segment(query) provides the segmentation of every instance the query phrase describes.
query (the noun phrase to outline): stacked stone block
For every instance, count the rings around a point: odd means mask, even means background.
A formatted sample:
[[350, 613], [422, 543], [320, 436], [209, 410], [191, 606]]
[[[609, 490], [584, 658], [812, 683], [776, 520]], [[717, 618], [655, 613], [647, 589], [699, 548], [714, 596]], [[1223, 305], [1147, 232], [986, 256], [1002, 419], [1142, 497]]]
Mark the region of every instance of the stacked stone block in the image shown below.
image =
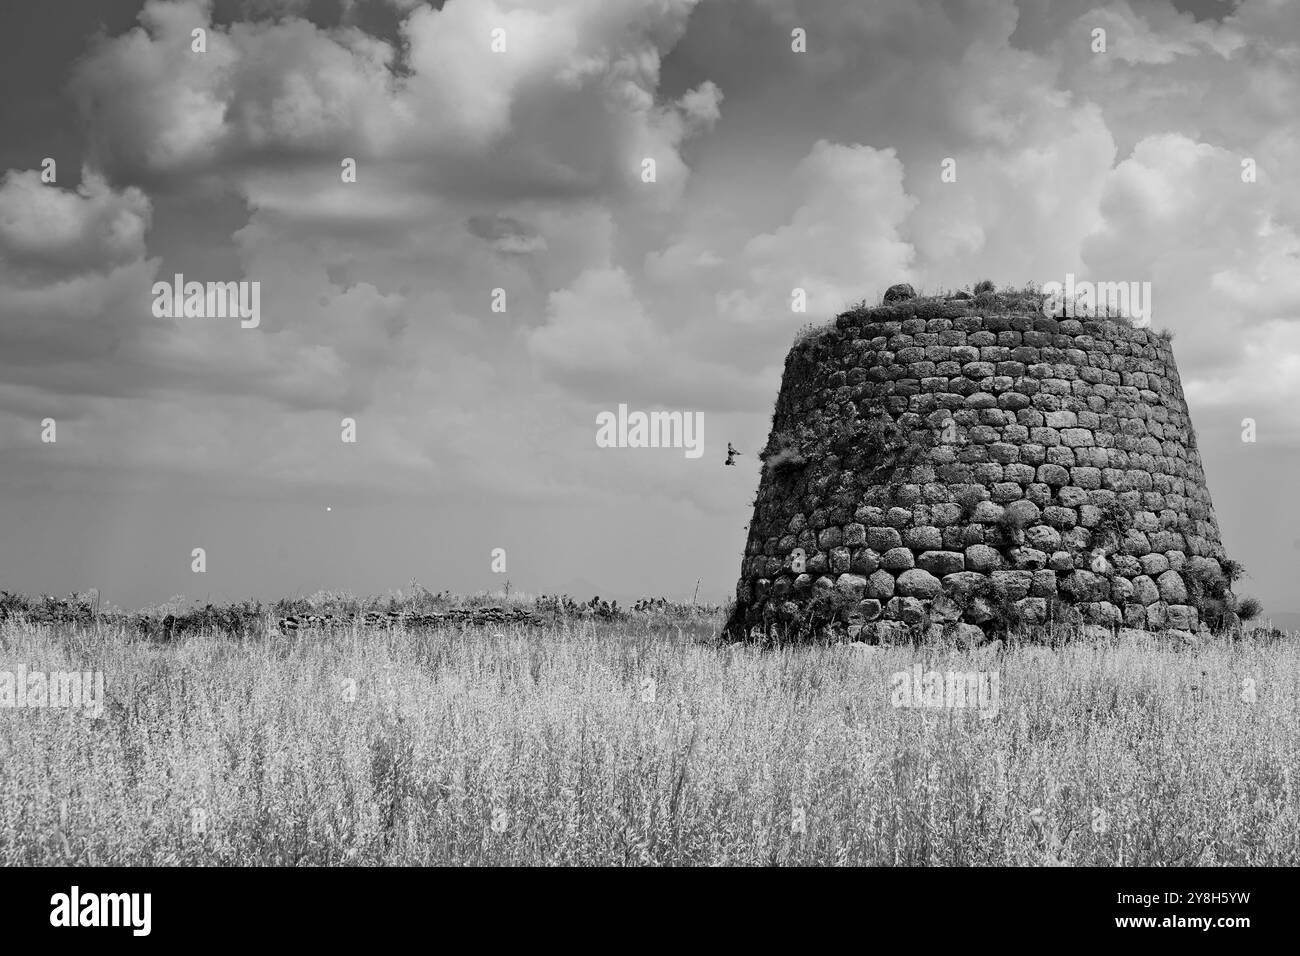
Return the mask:
[[[887, 621], [908, 625], [955, 622], [985, 626], [1010, 618], [1030, 624], [1058, 620], [1159, 630], [1196, 630], [1201, 610], [1189, 599], [1188, 574], [1203, 580], [1221, 575], [1222, 545], [1169, 340], [1153, 331], [1108, 318], [1066, 319], [1045, 316], [1032, 298], [983, 295], [975, 299], [898, 301], [841, 315], [833, 326], [796, 344], [787, 360], [738, 584], [733, 629], [778, 629], [804, 619], [819, 593], [834, 592], [848, 627]], [[878, 443], [862, 448], [841, 439], [884, 424], [904, 465], [882, 469]]]

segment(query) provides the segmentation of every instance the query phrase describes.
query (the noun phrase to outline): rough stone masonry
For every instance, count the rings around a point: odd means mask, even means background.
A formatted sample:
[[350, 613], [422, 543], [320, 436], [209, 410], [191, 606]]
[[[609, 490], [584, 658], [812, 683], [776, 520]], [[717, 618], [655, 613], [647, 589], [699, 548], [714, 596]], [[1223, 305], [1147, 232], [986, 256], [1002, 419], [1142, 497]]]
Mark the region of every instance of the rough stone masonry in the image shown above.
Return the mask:
[[890, 288], [883, 305], [844, 312], [830, 327], [803, 335], [787, 356], [729, 629], [735, 636], [809, 636], [830, 631], [870, 640], [935, 626], [990, 632], [1020, 624], [1067, 623], [1185, 631], [1229, 626], [1235, 619], [1220, 537], [1168, 336], [1110, 317], [1068, 319], [1045, 316], [1038, 292], [1013, 292], [920, 299], [906, 286]]

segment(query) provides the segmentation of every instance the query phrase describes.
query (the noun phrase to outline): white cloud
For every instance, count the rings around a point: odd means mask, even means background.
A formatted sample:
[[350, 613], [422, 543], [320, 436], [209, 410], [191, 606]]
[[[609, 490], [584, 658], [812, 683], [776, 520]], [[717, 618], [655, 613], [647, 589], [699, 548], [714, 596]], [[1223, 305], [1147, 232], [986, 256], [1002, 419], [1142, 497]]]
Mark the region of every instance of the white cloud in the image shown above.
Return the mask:
[[[144, 238], [151, 222], [151, 203], [141, 191], [131, 187], [119, 192], [110, 188], [103, 177], [87, 169], [82, 182], [75, 192], [42, 182], [40, 171], [10, 171], [0, 178], [0, 263], [8, 263], [20, 270], [33, 269], [43, 274], [106, 270], [144, 257]], [[2, 271], [0, 277], [15, 278], [10, 270]]]
[[866, 290], [910, 279], [915, 251], [902, 235], [904, 221], [917, 203], [903, 188], [903, 169], [893, 149], [879, 150], [867, 146], [835, 144], [822, 140], [796, 165], [789, 180], [799, 203], [789, 221], [772, 232], [756, 235], [740, 253], [749, 287], [721, 297], [718, 304], [739, 320], [762, 320], [779, 310], [789, 313], [793, 288], [806, 290], [811, 314], [825, 319], [862, 296]]
[[[707, 82], [672, 104], [656, 104], [661, 52], [681, 33], [695, 0], [523, 4], [453, 0], [441, 8], [413, 5], [401, 26], [403, 50], [351, 28], [323, 29], [301, 19], [213, 26], [206, 2], [148, 0], [135, 30], [100, 42], [79, 66], [71, 88], [90, 126], [97, 160], [114, 174], [135, 178], [223, 175], [261, 206], [274, 204], [286, 158], [327, 167], [346, 155], [358, 159], [362, 178], [392, 183], [392, 192], [402, 199], [429, 190], [461, 195], [494, 187], [589, 192], [635, 186], [642, 157], [656, 158], [661, 183], [652, 200], [661, 205], [679, 192], [686, 172], [677, 151], [685, 137], [706, 130], [717, 120], [721, 91]], [[190, 31], [198, 25], [207, 28], [207, 53], [190, 53]], [[505, 52], [493, 52], [493, 30], [504, 31]]]
[[[1095, 63], [1107, 66], [1111, 58], [1130, 64], [1149, 65], [1166, 65], [1180, 57], [1191, 57], [1208, 51], [1222, 57], [1228, 57], [1246, 42], [1234, 29], [1214, 23], [1198, 23], [1189, 15], [1177, 15], [1171, 6], [1151, 5], [1149, 19], [1136, 13], [1126, 0], [1116, 0], [1107, 6], [1095, 8], [1079, 16], [1068, 33], [1065, 41], [1089, 56], [1096, 56]], [[1091, 54], [1092, 34], [1093, 29], [1105, 29], [1107, 48], [1104, 54]]]
[[543, 363], [562, 374], [580, 372], [614, 378], [633, 371], [643, 363], [657, 359], [654, 327], [634, 293], [627, 275], [622, 269], [600, 269], [584, 272], [571, 287], [550, 294], [548, 306], [548, 324], [532, 333], [529, 338], [529, 350]]

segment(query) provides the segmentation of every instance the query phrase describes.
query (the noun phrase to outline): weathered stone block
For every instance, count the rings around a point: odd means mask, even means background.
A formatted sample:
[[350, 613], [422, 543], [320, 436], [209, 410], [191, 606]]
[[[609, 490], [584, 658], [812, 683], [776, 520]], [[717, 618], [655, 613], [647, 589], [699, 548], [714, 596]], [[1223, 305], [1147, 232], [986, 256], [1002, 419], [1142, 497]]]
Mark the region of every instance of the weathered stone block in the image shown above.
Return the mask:
[[1123, 606], [1123, 612], [1124, 624], [1130, 628], [1145, 629], [1146, 625], [1146, 607], [1140, 604], [1127, 604]]
[[869, 527], [867, 531], [867, 544], [874, 551], [883, 553], [895, 548], [901, 547], [902, 543], [901, 535], [897, 528], [890, 527]]
[[853, 549], [849, 571], [863, 575], [870, 575], [880, 568], [880, 555], [870, 548], [862, 547]]
[[1124, 553], [1136, 556], [1147, 555], [1150, 551], [1149, 540], [1143, 532], [1130, 528], [1125, 534], [1121, 542], [1120, 546]]
[[841, 544], [843, 533], [839, 527], [828, 527], [820, 532], [818, 536], [818, 545], [819, 549], [829, 552], [831, 549]]
[[1110, 587], [1111, 597], [1114, 602], [1122, 606], [1129, 603], [1133, 600], [1135, 589], [1131, 581], [1123, 577], [1115, 577], [1110, 580]]
[[869, 576], [866, 593], [869, 597], [884, 601], [893, 597], [895, 589], [895, 577], [886, 570], [879, 570]]
[[1043, 510], [1042, 519], [1051, 526], [1058, 529], [1068, 529], [1074, 527], [1077, 521], [1077, 513], [1072, 509], [1056, 506], [1051, 506]]
[[1102, 487], [1102, 472], [1100, 468], [1082, 465], [1077, 465], [1070, 470], [1071, 482], [1074, 486], [1086, 490], [1093, 490]]
[[1157, 602], [1146, 606], [1148, 626], [1154, 630], [1162, 630], [1166, 625], [1166, 613], [1169, 606], [1161, 602]]
[[890, 617], [910, 625], [921, 624], [926, 618], [925, 606], [917, 597], [895, 597], [889, 601], [885, 613]]
[[1045, 449], [1045, 462], [1068, 468], [1072, 468], [1076, 463], [1076, 454], [1074, 449], [1067, 448], [1063, 446], [1058, 446]]
[[1118, 627], [1122, 622], [1122, 616], [1119, 610], [1113, 603], [1106, 601], [1097, 601], [1083, 604], [1079, 606], [1086, 623], [1107, 628], [1109, 637], [1109, 630]]
[[1149, 541], [1151, 550], [1157, 552], [1183, 552], [1187, 546], [1181, 533], [1173, 531], [1163, 530], [1149, 534]]
[[899, 529], [909, 526], [911, 522], [911, 514], [910, 507], [891, 507], [886, 513], [885, 518], [886, 524]]
[[1045, 422], [1046, 426], [1057, 429], [1075, 428], [1079, 423], [1075, 412], [1066, 410], [1064, 411], [1054, 411], [1045, 413]]
[[947, 574], [942, 580], [944, 590], [961, 604], [981, 588], [988, 585], [987, 575], [970, 571]]
[[1065, 467], [1054, 464], [1043, 464], [1038, 467], [1036, 474], [1037, 480], [1054, 487], [1066, 485], [1070, 480], [1070, 473]]
[[1016, 601], [1014, 605], [1018, 619], [1024, 624], [1041, 624], [1047, 619], [1047, 603], [1045, 599], [1040, 597], [1028, 597]]
[[939, 528], [932, 526], [911, 527], [903, 531], [903, 545], [914, 551], [922, 551], [942, 548], [942, 537]]
[[913, 553], [909, 548], [900, 547], [887, 550], [881, 557], [881, 565], [885, 570], [898, 572], [913, 568], [915, 562]]
[[[1075, 509], [1081, 509], [1088, 505], [1090, 493], [1082, 489], [1072, 486], [1066, 486], [1057, 490], [1057, 502], [1064, 507]], [[1080, 523], [1087, 525], [1087, 518], [1080, 511]]]
[[1138, 603], [1144, 605], [1152, 605], [1160, 600], [1159, 590], [1155, 582], [1150, 576], [1140, 575], [1132, 580], [1133, 590], [1133, 599]]
[[916, 559], [917, 566], [932, 574], [941, 577], [945, 575], [962, 571], [965, 567], [965, 558], [961, 552], [935, 550], [922, 552]]
[[896, 584], [897, 593], [903, 596], [909, 596], [928, 599], [936, 596], [942, 592], [941, 581], [928, 571], [919, 568], [915, 568], [903, 572], [898, 576]]
[[935, 504], [931, 511], [930, 521], [936, 526], [943, 528], [956, 524], [961, 521], [962, 513], [960, 505], [949, 502]]
[[1005, 504], [1020, 499], [1023, 495], [1023, 491], [1021, 487], [1017, 482], [996, 482], [991, 489], [992, 498], [996, 502]]
[[898, 621], [876, 621], [869, 624], [864, 628], [863, 634], [870, 643], [889, 645], [907, 642], [910, 638], [910, 631], [907, 625]]
[[986, 545], [974, 545], [965, 549], [965, 564], [968, 569], [975, 572], [987, 573], [1004, 568], [1007, 563], [999, 551]]
[[1018, 547], [1011, 552], [1012, 564], [1015, 569], [1022, 570], [1036, 571], [1045, 567], [1048, 559], [1048, 554], [1043, 551], [1028, 547]]
[[1196, 609], [1186, 604], [1171, 604], [1166, 608], [1165, 621], [1165, 627], [1183, 630], [1192, 630], [1197, 627], [1198, 615]]
[[1079, 569], [1065, 574], [1058, 578], [1058, 590], [1069, 600], [1076, 604], [1081, 604], [1101, 600], [1106, 593], [1107, 589], [1105, 581], [1092, 571]]
[[983, 630], [977, 626], [963, 622], [952, 624], [945, 634], [947, 638], [965, 646], [974, 646], [985, 642], [987, 636]]
[[1000, 441], [994, 441], [989, 447], [989, 456], [994, 463], [1006, 464], [1018, 463], [1020, 454], [1019, 448], [1012, 444]]
[[1052, 553], [1049, 559], [1048, 567], [1055, 572], [1066, 572], [1072, 570], [1074, 566], [1072, 555], [1067, 551], [1057, 551]]
[[961, 606], [952, 598], [944, 594], [940, 594], [932, 600], [930, 608], [930, 617], [932, 621], [940, 623], [953, 622], [959, 620], [962, 612]]
[[1055, 571], [1048, 569], [1043, 569], [1034, 572], [1030, 592], [1030, 596], [1049, 597], [1057, 592], [1057, 576]]
[[843, 573], [836, 580], [835, 585], [837, 590], [852, 598], [861, 599], [867, 586], [867, 578], [857, 574]]
[[1169, 604], [1184, 604], [1187, 599], [1187, 590], [1181, 575], [1176, 571], [1170, 570], [1161, 574], [1156, 581], [1160, 599]]
[[1061, 536], [1058, 530], [1048, 525], [1038, 524], [1025, 528], [1025, 542], [1027, 546], [1052, 554], [1060, 548]]
[[999, 599], [1015, 601], [1027, 596], [1033, 582], [1033, 575], [1029, 571], [995, 571], [990, 574], [992, 594]]

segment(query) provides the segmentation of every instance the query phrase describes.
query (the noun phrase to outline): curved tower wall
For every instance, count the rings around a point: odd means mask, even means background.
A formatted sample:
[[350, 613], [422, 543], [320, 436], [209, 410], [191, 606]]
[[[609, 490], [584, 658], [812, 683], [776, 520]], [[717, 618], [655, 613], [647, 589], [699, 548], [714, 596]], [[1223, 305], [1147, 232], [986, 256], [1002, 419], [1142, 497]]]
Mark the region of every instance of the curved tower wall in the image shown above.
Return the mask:
[[1111, 318], [1063, 319], [1042, 315], [1040, 297], [987, 295], [965, 300], [913, 300], [842, 314], [831, 327], [803, 338], [788, 354], [743, 560], [733, 625], [789, 628], [812, 620], [854, 627], [884, 620], [913, 624], [960, 621], [982, 625], [1059, 620], [1134, 627], [1191, 629], [1224, 611], [1220, 537], [1170, 343], [1159, 334]]

